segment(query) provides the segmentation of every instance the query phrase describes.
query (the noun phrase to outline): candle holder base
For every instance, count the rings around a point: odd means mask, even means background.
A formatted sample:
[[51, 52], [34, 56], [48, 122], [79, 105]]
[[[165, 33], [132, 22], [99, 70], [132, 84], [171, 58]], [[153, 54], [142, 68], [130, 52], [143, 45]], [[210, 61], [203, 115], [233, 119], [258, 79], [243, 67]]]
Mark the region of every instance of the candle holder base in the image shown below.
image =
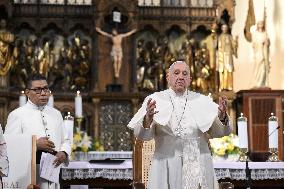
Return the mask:
[[83, 117], [77, 117], [76, 119], [75, 117], [76, 124], [78, 129], [81, 130], [82, 127]]
[[248, 156], [247, 154], [248, 152], [247, 148], [240, 148], [240, 155], [238, 161], [241, 162], [251, 161]]
[[279, 161], [277, 148], [270, 148], [269, 150], [271, 155], [269, 157], [267, 161], [268, 162], [278, 162]]

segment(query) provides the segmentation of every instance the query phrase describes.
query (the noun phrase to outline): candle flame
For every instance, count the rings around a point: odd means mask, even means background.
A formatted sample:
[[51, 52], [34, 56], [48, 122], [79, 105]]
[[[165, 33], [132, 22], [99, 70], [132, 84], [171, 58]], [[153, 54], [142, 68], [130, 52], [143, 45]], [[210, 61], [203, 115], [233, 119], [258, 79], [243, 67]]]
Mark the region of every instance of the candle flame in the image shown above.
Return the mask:
[[77, 96], [79, 96], [80, 95], [80, 91], [78, 90], [77, 92]]

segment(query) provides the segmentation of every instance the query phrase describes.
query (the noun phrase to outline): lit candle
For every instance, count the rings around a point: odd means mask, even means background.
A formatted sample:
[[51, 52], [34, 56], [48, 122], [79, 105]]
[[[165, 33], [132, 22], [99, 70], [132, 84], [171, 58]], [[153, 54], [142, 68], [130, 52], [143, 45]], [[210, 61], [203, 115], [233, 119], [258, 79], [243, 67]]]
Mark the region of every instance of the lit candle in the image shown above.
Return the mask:
[[19, 97], [19, 105], [20, 107], [26, 104], [27, 98], [26, 100], [26, 96], [24, 92], [25, 91], [21, 91], [21, 95]]
[[278, 148], [278, 121], [276, 115], [275, 117], [273, 113], [271, 113], [271, 117], [269, 117], [268, 125], [269, 135], [268, 137], [269, 141], [269, 148]]
[[243, 116], [243, 113], [241, 113], [241, 115], [238, 119], [237, 123], [238, 129], [239, 145], [240, 148], [248, 148], [248, 136], [247, 125], [247, 121], [246, 117]]
[[208, 93], [208, 97], [210, 97], [213, 101], [212, 93]]
[[[52, 94], [50, 94], [50, 96], [49, 96], [48, 104], [47, 105], [51, 107], [54, 107], [54, 98]], [[51, 92], [50, 92], [51, 93]]]
[[80, 94], [80, 91], [77, 91], [77, 94], [75, 98], [75, 117], [79, 118], [83, 117], [82, 114], [82, 98]]

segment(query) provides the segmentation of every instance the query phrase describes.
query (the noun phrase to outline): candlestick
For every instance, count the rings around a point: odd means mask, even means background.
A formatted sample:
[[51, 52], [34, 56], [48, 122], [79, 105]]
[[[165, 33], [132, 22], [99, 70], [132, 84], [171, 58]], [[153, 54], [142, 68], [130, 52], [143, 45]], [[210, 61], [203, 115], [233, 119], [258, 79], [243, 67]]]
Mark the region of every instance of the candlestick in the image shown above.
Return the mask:
[[68, 115], [64, 117], [64, 122], [65, 132], [66, 130], [65, 134], [65, 138], [68, 138], [69, 139], [71, 144], [73, 144], [73, 140], [74, 124], [74, 119], [70, 112], [68, 112]]
[[273, 113], [271, 113], [271, 117], [270, 115], [268, 123], [269, 137], [268, 135], [269, 141], [269, 148], [278, 148], [278, 121], [276, 115], [275, 117]]
[[247, 118], [243, 116], [243, 113], [241, 113], [241, 115], [237, 120], [238, 131], [239, 143], [239, 147], [242, 148], [248, 148], [248, 140], [247, 123]]
[[79, 129], [79, 132], [82, 128], [83, 117], [79, 117], [75, 118], [75, 119], [78, 131]]
[[25, 91], [21, 91], [21, 95], [19, 97], [19, 105], [20, 107], [26, 104], [27, 98], [26, 100], [26, 96], [24, 92]]
[[278, 154], [278, 128], [279, 130], [278, 124], [278, 120], [276, 116], [274, 116], [274, 113], [271, 113], [271, 115], [268, 120], [268, 132], [269, 150], [271, 154], [269, 157], [270, 158], [266, 161], [274, 162], [279, 161]]
[[241, 115], [237, 120], [238, 131], [239, 143], [240, 152], [239, 161], [245, 162], [243, 161], [248, 161], [249, 159], [247, 155], [248, 149], [248, 139], [247, 122], [247, 118], [243, 116], [243, 113], [241, 113]]
[[83, 117], [82, 112], [82, 98], [80, 94], [80, 91], [77, 91], [77, 94], [75, 98], [75, 116], [76, 118], [80, 118]]
[[50, 91], [49, 101], [48, 99], [48, 104], [47, 105], [51, 107], [54, 107], [54, 98], [52, 94], [51, 93]]
[[213, 100], [212, 92], [211, 94], [209, 91], [208, 96], [209, 97]]

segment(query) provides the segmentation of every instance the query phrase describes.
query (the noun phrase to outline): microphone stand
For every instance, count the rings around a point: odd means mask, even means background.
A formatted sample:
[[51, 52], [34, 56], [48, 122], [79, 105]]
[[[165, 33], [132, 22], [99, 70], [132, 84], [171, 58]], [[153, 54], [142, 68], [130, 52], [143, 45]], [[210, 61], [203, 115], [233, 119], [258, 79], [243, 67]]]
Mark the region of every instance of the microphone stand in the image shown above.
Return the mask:
[[[245, 181], [246, 185], [246, 189], [251, 189], [251, 170], [249, 169], [248, 162], [248, 157], [246, 160], [245, 175], [246, 173], [246, 183]], [[248, 155], [248, 152], [247, 153]]]

